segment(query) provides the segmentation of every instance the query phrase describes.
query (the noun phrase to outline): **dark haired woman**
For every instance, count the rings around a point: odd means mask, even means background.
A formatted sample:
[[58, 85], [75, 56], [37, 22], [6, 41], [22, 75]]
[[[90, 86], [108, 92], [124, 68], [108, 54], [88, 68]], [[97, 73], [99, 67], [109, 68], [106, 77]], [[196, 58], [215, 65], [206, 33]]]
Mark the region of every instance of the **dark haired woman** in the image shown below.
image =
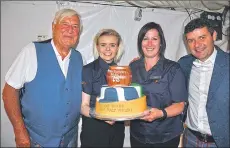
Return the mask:
[[155, 22], [150, 22], [143, 26], [139, 32], [138, 37], [138, 50], [142, 58], [131, 63], [130, 65], [132, 72], [132, 82], [140, 84], [143, 88], [143, 92], [147, 97], [147, 103], [150, 108], [148, 111], [144, 112], [144, 117], [139, 120], [135, 120], [131, 121], [130, 130], [130, 135], [131, 147], [178, 147], [180, 139], [180, 136], [183, 131], [183, 124], [181, 119], [181, 115], [184, 109], [185, 103], [188, 97], [185, 78], [179, 64], [173, 61], [169, 60], [164, 57], [164, 53], [166, 46], [164, 35], [162, 29], [159, 24], [153, 23]]

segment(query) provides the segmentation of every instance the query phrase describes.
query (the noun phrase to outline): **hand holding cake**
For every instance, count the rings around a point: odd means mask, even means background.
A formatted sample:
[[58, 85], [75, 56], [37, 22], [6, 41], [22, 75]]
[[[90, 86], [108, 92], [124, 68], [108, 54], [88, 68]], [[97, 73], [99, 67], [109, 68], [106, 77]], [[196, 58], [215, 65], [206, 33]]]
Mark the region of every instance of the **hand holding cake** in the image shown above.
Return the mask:
[[141, 119], [146, 121], [151, 122], [157, 119], [161, 119], [164, 115], [162, 111], [162, 110], [155, 108], [151, 108], [151, 109], [146, 111], [143, 113], [143, 117]]
[[114, 121], [104, 121], [107, 123], [111, 125], [112, 125], [116, 122]]

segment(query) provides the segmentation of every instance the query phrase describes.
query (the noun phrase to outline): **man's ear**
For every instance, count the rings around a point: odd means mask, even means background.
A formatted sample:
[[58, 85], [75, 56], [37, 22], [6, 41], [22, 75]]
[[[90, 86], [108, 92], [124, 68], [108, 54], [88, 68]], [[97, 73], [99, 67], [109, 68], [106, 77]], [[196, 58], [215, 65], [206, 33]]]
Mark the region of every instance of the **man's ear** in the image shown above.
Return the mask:
[[214, 30], [212, 37], [213, 37], [213, 41], [216, 41], [217, 37], [217, 32]]

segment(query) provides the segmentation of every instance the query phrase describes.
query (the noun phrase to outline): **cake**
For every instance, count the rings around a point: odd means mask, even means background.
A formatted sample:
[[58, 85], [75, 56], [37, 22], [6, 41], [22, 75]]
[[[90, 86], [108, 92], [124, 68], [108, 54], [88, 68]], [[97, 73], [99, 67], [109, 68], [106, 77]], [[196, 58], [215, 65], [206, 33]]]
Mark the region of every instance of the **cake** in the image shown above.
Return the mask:
[[137, 84], [131, 83], [131, 79], [132, 77], [131, 72], [128, 66], [110, 66], [110, 67], [107, 73], [107, 79], [108, 85], [103, 85], [101, 89], [100, 96], [97, 97], [96, 101], [95, 110], [95, 114], [100, 118], [110, 118], [114, 119], [133, 118], [140, 116], [147, 108], [146, 98], [147, 97], [142, 94], [142, 88], [141, 86]]

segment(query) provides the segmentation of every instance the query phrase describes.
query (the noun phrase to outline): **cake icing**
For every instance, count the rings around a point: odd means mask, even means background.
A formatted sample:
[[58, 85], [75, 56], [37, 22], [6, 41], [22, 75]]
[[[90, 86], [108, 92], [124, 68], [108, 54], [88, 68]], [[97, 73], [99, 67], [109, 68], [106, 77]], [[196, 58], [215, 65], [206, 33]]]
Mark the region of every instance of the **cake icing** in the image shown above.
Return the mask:
[[96, 114], [102, 117], [107, 118], [105, 117], [112, 118], [117, 118], [117, 119], [121, 118], [125, 118], [137, 116], [141, 115], [147, 108], [146, 98], [147, 97], [142, 94], [142, 87], [137, 84], [133, 84], [129, 86], [120, 86], [122, 87], [116, 86], [112, 87], [105, 85], [101, 88], [101, 96], [97, 97], [95, 109]]
[[102, 102], [109, 102], [122, 101], [126, 101], [136, 99], [141, 97], [142, 95], [142, 90], [140, 86], [131, 86], [115, 87], [110, 87], [106, 85], [104, 85], [101, 89], [101, 93], [100, 97], [97, 98], [97, 101]]

